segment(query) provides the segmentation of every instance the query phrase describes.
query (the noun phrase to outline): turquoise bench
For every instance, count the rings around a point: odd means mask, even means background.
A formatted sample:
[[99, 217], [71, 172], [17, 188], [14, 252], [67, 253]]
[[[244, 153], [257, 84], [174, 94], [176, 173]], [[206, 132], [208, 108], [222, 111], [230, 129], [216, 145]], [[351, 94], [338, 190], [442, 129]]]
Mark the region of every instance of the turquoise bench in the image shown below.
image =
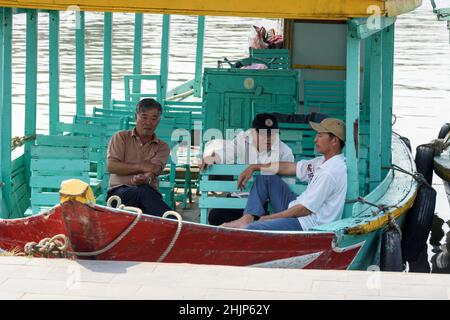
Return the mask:
[[90, 178], [89, 174], [90, 166], [89, 154], [90, 150], [89, 139], [82, 136], [50, 136], [38, 135], [31, 149], [31, 176], [30, 180], [31, 194], [31, 207], [33, 214], [46, 210], [59, 203], [59, 190], [62, 181], [69, 179], [78, 179], [90, 184]]
[[99, 204], [106, 204], [106, 194], [109, 183], [109, 174], [107, 170], [106, 160], [107, 146], [110, 139], [105, 136], [106, 129], [106, 125], [99, 124], [65, 123], [59, 123], [57, 127], [59, 134], [66, 136], [78, 136], [85, 137], [89, 140], [90, 180], [90, 185], [92, 188]]
[[[247, 197], [237, 198], [227, 198], [226, 195], [233, 192], [249, 192], [253, 183], [256, 173], [247, 184], [244, 190], [239, 190], [237, 187], [237, 179], [239, 176], [248, 166], [247, 164], [241, 165], [239, 164], [235, 165], [217, 164], [209, 167], [202, 173], [202, 178], [200, 182], [200, 186], [201, 196], [199, 201], [200, 215], [200, 223], [207, 224], [208, 213], [209, 209], [218, 208], [241, 209], [245, 208], [247, 201]], [[291, 190], [298, 195], [306, 189], [306, 184], [294, 184], [290, 186]], [[227, 179], [232, 176], [233, 180]], [[214, 180], [210, 179], [214, 175]]]

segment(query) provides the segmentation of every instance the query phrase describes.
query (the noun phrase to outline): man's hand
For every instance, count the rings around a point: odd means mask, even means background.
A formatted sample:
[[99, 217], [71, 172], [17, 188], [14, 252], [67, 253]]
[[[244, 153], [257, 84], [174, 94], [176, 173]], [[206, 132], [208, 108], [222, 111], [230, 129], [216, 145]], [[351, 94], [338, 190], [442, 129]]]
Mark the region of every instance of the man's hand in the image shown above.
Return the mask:
[[240, 190], [244, 189], [247, 182], [252, 178], [253, 172], [257, 170], [257, 168], [255, 165], [251, 165], [245, 169], [240, 175], [238, 178], [237, 186]]
[[140, 171], [144, 174], [150, 174], [159, 175], [159, 174], [161, 170], [160, 166], [159, 166], [148, 161], [141, 164], [140, 165]]
[[264, 215], [260, 217], [258, 221], [265, 221], [274, 219], [273, 216], [269, 215]]
[[151, 173], [146, 173], [144, 174], [138, 174], [133, 176], [131, 182], [134, 185], [138, 185], [149, 184], [153, 176]]

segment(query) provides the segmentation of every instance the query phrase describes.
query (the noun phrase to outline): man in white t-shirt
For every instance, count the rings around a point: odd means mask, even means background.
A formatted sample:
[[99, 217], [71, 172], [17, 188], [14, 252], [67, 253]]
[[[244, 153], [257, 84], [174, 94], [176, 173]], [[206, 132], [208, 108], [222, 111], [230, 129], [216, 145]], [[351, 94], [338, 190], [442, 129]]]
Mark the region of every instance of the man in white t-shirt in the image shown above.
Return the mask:
[[[238, 185], [242, 189], [252, 176], [254, 171], [262, 171], [261, 175], [256, 178], [250, 193], [247, 205], [241, 218], [221, 225], [225, 227], [244, 228], [252, 230], [270, 230], [299, 231], [311, 229], [319, 225], [339, 220], [342, 216], [347, 188], [347, 169], [342, 150], [345, 144], [345, 124], [339, 119], [328, 118], [319, 123], [310, 122], [311, 127], [318, 133], [315, 138], [316, 150], [323, 155], [310, 160], [302, 160], [297, 163], [280, 162], [265, 165], [257, 164], [251, 165], [239, 176]], [[279, 175], [296, 175], [299, 179], [308, 183], [306, 190], [300, 196], [293, 193]], [[264, 204], [269, 199], [274, 212], [268, 215], [264, 209]]]
[[[206, 144], [203, 154], [203, 159], [200, 168], [202, 171], [207, 165], [214, 164], [265, 164], [273, 162], [289, 162], [294, 163], [294, 156], [290, 147], [279, 139], [278, 128], [278, 123], [276, 117], [271, 114], [266, 113], [262, 113], [255, 116], [252, 122], [252, 127], [248, 130], [239, 132], [233, 140], [224, 140], [218, 139], [210, 141]], [[208, 217], [208, 222], [212, 225], [219, 225], [242, 217], [244, 210], [242, 209], [217, 208], [210, 210]], [[249, 193], [235, 193], [228, 195], [232, 197], [246, 197]], [[285, 177], [284, 181], [289, 184], [295, 183], [295, 178]]]

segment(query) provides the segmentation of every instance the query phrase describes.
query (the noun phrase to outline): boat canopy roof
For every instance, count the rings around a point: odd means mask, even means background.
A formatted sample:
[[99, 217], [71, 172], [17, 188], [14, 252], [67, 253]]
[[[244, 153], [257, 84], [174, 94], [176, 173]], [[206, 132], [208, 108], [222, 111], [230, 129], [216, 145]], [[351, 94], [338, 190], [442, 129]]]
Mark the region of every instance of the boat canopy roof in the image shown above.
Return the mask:
[[346, 20], [350, 18], [357, 18], [366, 17], [376, 14], [393, 17], [413, 10], [422, 4], [422, 0], [299, 0], [279, 0], [275, 2], [271, 1], [251, 0], [244, 1], [240, 0], [150, 0], [76, 0], [0, 0], [1, 7], [29, 8], [47, 10], [74, 10], [73, 5], [81, 11], [154, 13], [165, 14], [196, 15], [225, 16], [257, 17], [320, 20]]

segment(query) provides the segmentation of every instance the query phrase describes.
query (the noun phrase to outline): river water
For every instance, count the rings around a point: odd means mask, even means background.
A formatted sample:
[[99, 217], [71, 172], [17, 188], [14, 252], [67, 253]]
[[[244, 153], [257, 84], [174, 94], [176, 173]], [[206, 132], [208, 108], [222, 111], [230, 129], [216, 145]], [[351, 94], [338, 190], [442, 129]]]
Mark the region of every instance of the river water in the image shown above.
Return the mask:
[[[396, 26], [394, 90], [394, 114], [398, 117], [393, 130], [410, 139], [414, 150], [417, 145], [428, 142], [437, 136], [440, 127], [446, 122], [450, 122], [450, 51], [449, 36], [446, 23], [437, 21], [429, 4], [425, 3], [422, 7], [411, 13], [399, 17]], [[204, 67], [217, 67], [217, 60], [223, 57], [234, 58], [241, 58], [247, 55], [248, 41], [252, 25], [279, 26], [278, 20], [239, 18], [207, 17], [205, 40]], [[172, 16], [169, 70], [169, 89], [193, 77], [195, 65], [196, 17], [190, 16]], [[60, 44], [60, 87], [61, 120], [67, 122], [75, 112], [75, 14], [64, 11], [61, 15]], [[103, 15], [98, 13], [86, 13], [86, 94], [87, 114], [91, 111], [93, 106], [101, 106], [102, 99]], [[134, 19], [134, 14], [114, 14], [113, 41], [113, 72], [112, 97], [119, 99], [123, 98], [123, 74], [132, 74], [133, 32], [132, 23]], [[13, 59], [13, 136], [23, 135], [25, 66], [25, 15], [14, 15]], [[38, 133], [46, 133], [48, 128], [48, 15], [42, 13], [39, 17], [38, 126]], [[158, 74], [160, 62], [161, 32], [162, 17], [158, 15], [145, 15], [143, 39], [143, 59], [142, 74]], [[450, 221], [450, 211], [441, 180], [435, 175], [433, 185], [438, 193], [436, 211], [443, 221]], [[442, 228], [446, 234], [450, 229], [445, 223]], [[19, 154], [22, 150], [16, 150], [15, 155]], [[433, 253], [429, 247], [429, 257]]]

